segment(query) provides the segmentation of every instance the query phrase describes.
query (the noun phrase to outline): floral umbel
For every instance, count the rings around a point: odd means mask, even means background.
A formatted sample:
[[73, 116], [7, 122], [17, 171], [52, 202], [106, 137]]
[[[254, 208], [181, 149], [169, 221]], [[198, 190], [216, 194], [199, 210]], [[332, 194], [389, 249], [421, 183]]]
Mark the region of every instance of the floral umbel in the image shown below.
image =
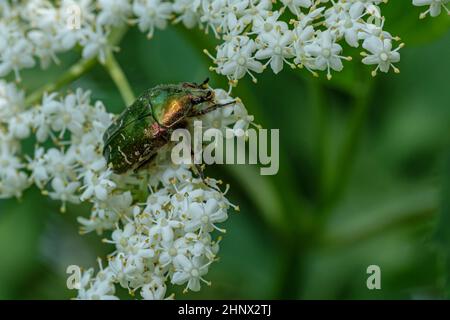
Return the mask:
[[[47, 196], [61, 202], [61, 211], [65, 211], [67, 203], [89, 202], [92, 208], [90, 217], [79, 217], [81, 232], [113, 233], [103, 241], [114, 246], [113, 252], [100, 263], [100, 270], [87, 269], [80, 280], [77, 299], [115, 299], [117, 284], [144, 299], [161, 299], [173, 297], [166, 292], [168, 283], [184, 286], [185, 290], [199, 291], [202, 285], [209, 285], [207, 271], [217, 259], [221, 238], [214, 235], [225, 232], [221, 223], [227, 220], [230, 209], [239, 209], [227, 199], [228, 186], [210, 177], [206, 185], [189, 166], [174, 166], [169, 159], [169, 148], [163, 149], [149, 169], [123, 175], [114, 174], [107, 166], [102, 154], [104, 132], [115, 116], [107, 111], [102, 102], [91, 100], [89, 91], [80, 89], [63, 95], [58, 90], [67, 80], [46, 87], [30, 95], [21, 88], [21, 70], [38, 66], [44, 69], [54, 63], [59, 64], [58, 54], [80, 47], [81, 61], [68, 72], [68, 78], [74, 80], [88, 70], [88, 66], [98, 61], [110, 69], [116, 65], [113, 54], [125, 29], [134, 25], [150, 38], [159, 30], [174, 22], [211, 33], [222, 41], [215, 52], [206, 52], [212, 60], [212, 70], [229, 79], [230, 91], [215, 90], [218, 104], [233, 101], [230, 89], [247, 75], [255, 81], [258, 74], [270, 69], [276, 74], [286, 68], [304, 68], [316, 77], [323, 74], [330, 80], [334, 72], [340, 72], [353, 58], [343, 52], [346, 46], [362, 49], [362, 64], [373, 66], [373, 76], [380, 72], [399, 71], [396, 65], [400, 60], [400, 50], [403, 46], [398, 37], [385, 30], [382, 8], [387, 1], [379, 0], [152, 0], [56, 0], [0, 1], [0, 78], [0, 141], [0, 198], [20, 198], [25, 189], [34, 184]], [[221, 129], [246, 129], [253, 120], [239, 100], [234, 103], [201, 119], [210, 126], [222, 125]], [[422, 18], [447, 13], [449, 0], [413, 0], [413, 5], [425, 7]], [[113, 76], [127, 104], [132, 100], [131, 90], [123, 80]], [[32, 137], [37, 142], [33, 154], [23, 155], [21, 142]]]

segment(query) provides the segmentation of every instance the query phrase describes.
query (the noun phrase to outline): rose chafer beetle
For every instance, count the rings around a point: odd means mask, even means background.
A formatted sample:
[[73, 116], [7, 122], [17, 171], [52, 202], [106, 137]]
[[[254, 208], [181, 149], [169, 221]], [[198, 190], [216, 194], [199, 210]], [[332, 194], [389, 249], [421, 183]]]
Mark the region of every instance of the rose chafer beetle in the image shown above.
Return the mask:
[[104, 144], [103, 154], [109, 166], [116, 174], [121, 174], [131, 170], [137, 171], [149, 164], [156, 156], [159, 150], [170, 141], [172, 132], [179, 128], [187, 128], [187, 118], [200, 116], [232, 103], [222, 104], [216, 104], [214, 92], [207, 87], [208, 79], [201, 84], [189, 83], [162, 85], [147, 90], [112, 123], [103, 136]]

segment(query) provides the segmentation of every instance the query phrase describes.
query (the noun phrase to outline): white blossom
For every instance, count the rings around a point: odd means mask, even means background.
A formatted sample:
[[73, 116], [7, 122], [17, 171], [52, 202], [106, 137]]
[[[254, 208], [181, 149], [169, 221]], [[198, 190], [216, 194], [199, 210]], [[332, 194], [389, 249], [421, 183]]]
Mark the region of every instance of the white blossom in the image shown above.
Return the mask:
[[447, 5], [450, 1], [450, 0], [413, 0], [413, 4], [416, 6], [429, 6], [429, 8], [419, 16], [424, 19], [428, 14], [432, 17], [436, 17], [440, 15], [443, 9], [448, 13], [446, 14], [450, 14], [450, 12], [448, 8], [447, 9]]
[[163, 29], [167, 27], [167, 22], [171, 17], [172, 11], [173, 9], [170, 3], [159, 0], [136, 0], [133, 4], [133, 12], [137, 18], [137, 23], [140, 31], [144, 32], [148, 32], [147, 37], [152, 38], [154, 33], [155, 27], [159, 29]]
[[327, 70], [327, 76], [330, 80], [331, 76], [331, 69], [337, 71], [341, 71], [343, 68], [342, 59], [348, 59], [348, 58], [341, 56], [342, 48], [339, 44], [336, 43], [334, 38], [330, 31], [323, 31], [314, 42], [305, 46], [305, 50], [308, 55], [312, 58], [314, 62], [313, 69], [323, 70]]
[[363, 63], [370, 65], [377, 65], [376, 69], [372, 72], [375, 76], [378, 70], [386, 73], [392, 67], [397, 74], [400, 71], [393, 64], [400, 61], [400, 55], [397, 51], [404, 45], [401, 45], [395, 49], [392, 48], [392, 42], [390, 39], [386, 39], [382, 40], [376, 37], [370, 37], [363, 42], [363, 47], [370, 52], [363, 60]]

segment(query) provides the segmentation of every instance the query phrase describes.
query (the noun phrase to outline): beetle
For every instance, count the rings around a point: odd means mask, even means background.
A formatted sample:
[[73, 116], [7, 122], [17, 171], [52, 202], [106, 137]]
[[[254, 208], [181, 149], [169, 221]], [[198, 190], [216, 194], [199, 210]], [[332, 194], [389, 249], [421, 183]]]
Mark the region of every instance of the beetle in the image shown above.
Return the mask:
[[233, 103], [222, 104], [216, 104], [214, 91], [208, 87], [208, 78], [202, 84], [188, 83], [160, 85], [145, 91], [127, 108], [117, 118], [109, 127], [104, 134], [103, 138], [104, 144], [103, 154], [110, 168], [117, 174], [122, 174], [132, 170], [137, 171], [145, 167], [152, 162], [162, 147], [169, 143], [172, 132], [179, 128], [186, 128], [188, 118], [204, 115], [217, 109]]

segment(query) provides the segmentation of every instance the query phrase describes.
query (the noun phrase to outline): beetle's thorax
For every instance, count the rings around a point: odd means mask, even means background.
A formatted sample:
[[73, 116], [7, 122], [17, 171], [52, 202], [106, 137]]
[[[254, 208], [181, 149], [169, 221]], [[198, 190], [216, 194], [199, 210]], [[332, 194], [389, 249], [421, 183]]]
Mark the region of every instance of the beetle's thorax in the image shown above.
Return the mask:
[[183, 96], [172, 100], [168, 102], [163, 113], [161, 121], [161, 125], [166, 126], [170, 126], [175, 123], [180, 119], [184, 117], [188, 111], [186, 109], [190, 104], [190, 100], [191, 100], [189, 96]]

